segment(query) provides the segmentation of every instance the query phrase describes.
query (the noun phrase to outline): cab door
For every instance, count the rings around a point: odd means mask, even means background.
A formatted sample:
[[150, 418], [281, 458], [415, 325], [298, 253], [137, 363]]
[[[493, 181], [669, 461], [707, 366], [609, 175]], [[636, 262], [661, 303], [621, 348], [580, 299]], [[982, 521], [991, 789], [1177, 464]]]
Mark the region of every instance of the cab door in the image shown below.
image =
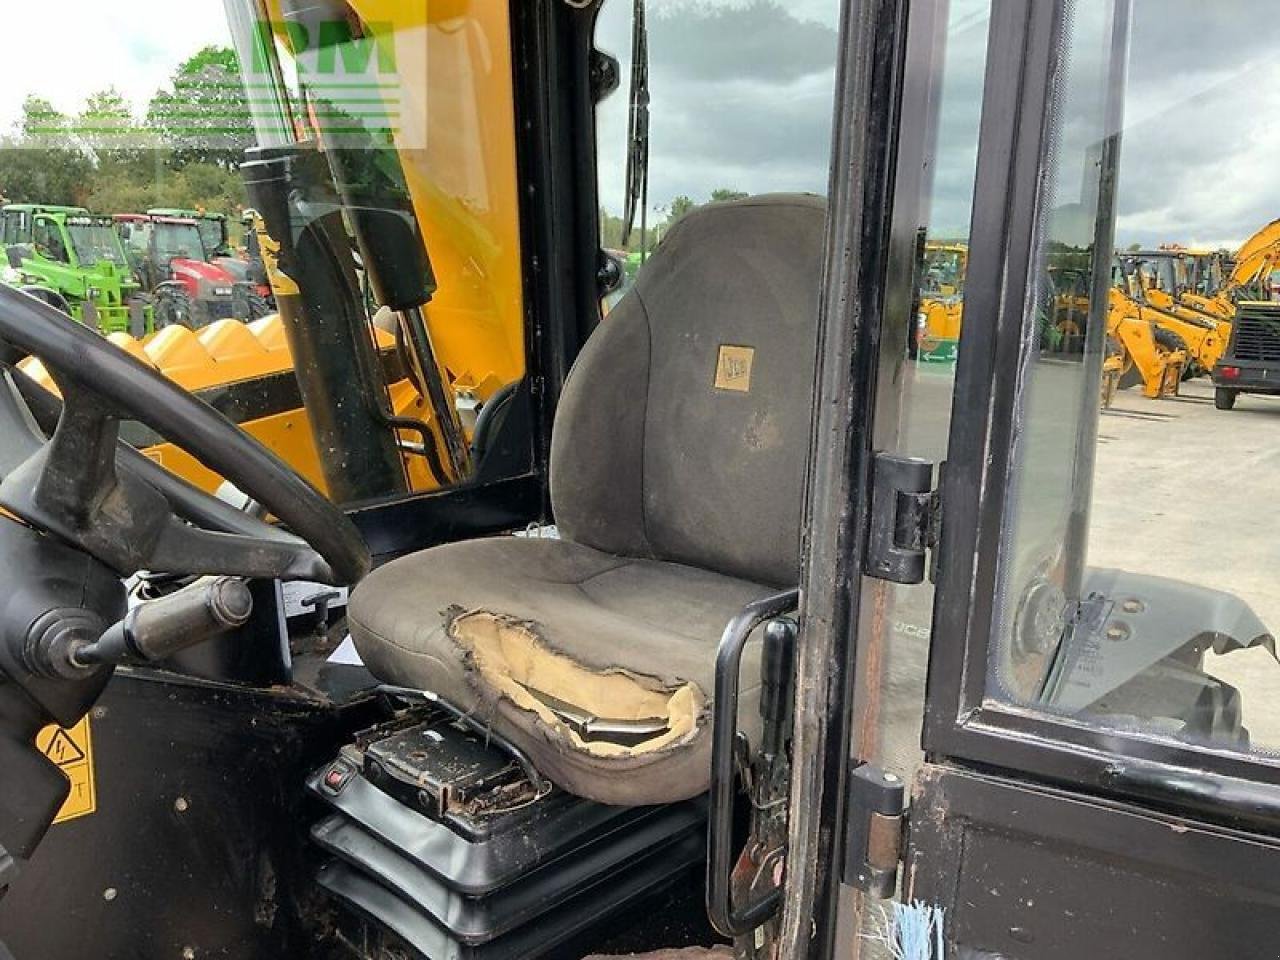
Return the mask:
[[[848, 781], [843, 786], [842, 955], [945, 958], [1276, 957], [1280, 952], [1280, 682], [1273, 637], [1280, 611], [1274, 572], [1280, 528], [1272, 503], [1280, 484], [1280, 400], [1248, 394], [1248, 411], [1214, 409], [1211, 365], [1157, 322], [1146, 332], [1165, 356], [1183, 352], [1188, 376], [1158, 398], [1122, 388], [1103, 410], [1104, 376], [1133, 362], [1108, 324], [1112, 252], [1211, 242], [1231, 250], [1280, 211], [1243, 173], [1261, 148], [1258, 128], [1241, 117], [1268, 109], [1271, 92], [1231, 82], [1271, 59], [1276, 30], [1258, 3], [1243, 32], [1222, 5], [1116, 0], [954, 0], [950, 9], [908, 2], [909, 16], [927, 8], [940, 20], [920, 63], [907, 58], [895, 198], [920, 236], [915, 269], [886, 265], [886, 303], [942, 299], [922, 271], [929, 244], [967, 245], [954, 364], [892, 332], [903, 318], [884, 312], [860, 594], [856, 599]], [[1280, 325], [1257, 334], [1259, 352], [1280, 347]], [[934, 89], [908, 116], [913, 77]], [[927, 338], [926, 309], [916, 309], [917, 335]], [[909, 122], [929, 130], [912, 147]]]

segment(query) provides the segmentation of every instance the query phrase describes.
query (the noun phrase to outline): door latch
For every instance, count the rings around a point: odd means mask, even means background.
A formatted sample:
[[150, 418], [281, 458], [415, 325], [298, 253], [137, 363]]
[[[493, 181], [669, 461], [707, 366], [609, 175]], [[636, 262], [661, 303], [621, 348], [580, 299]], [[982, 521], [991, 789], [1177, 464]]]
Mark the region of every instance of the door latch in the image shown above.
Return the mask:
[[869, 764], [861, 764], [850, 772], [846, 808], [845, 851], [843, 881], [873, 897], [884, 899], [892, 897], [896, 890], [899, 864], [904, 850], [905, 792], [903, 779]]
[[934, 487], [934, 463], [922, 459], [878, 453], [874, 459], [869, 538], [864, 573], [870, 577], [903, 584], [917, 584], [924, 581], [929, 553], [934, 552], [934, 566], [928, 571], [931, 579], [936, 578], [936, 548], [939, 538], [942, 510], [939, 491]]

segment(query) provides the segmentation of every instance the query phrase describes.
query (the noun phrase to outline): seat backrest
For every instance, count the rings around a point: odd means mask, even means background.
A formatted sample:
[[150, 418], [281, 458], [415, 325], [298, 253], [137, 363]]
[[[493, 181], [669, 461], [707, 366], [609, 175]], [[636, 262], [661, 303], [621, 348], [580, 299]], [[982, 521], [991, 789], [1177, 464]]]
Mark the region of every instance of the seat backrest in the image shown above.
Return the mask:
[[670, 232], [638, 275], [635, 284], [587, 342], [563, 390], [553, 432], [550, 485], [557, 524], [564, 537], [617, 555], [671, 560], [770, 585], [792, 585], [798, 580], [802, 505], [810, 436], [826, 204], [812, 195], [770, 195], [704, 206], [686, 216]]

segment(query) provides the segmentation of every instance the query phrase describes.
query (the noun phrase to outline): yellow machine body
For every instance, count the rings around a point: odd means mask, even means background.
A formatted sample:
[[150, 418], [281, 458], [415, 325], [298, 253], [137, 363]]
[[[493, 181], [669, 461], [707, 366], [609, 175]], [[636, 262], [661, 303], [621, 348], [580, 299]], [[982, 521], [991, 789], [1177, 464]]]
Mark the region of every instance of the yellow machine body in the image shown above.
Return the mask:
[[1107, 331], [1118, 349], [1115, 360], [1108, 359], [1109, 367], [1104, 363], [1104, 404], [1109, 406], [1116, 386], [1123, 386], [1127, 379], [1136, 379], [1141, 383], [1144, 397], [1158, 399], [1177, 395], [1189, 358], [1184, 350], [1166, 350], [1156, 340], [1155, 323], [1149, 312], [1118, 288], [1114, 287], [1109, 292]]
[[968, 248], [966, 244], [930, 242], [925, 247], [918, 321], [918, 341], [919, 355], [922, 360], [954, 360], [962, 323], [964, 278], [967, 268]]
[[[1210, 314], [1191, 307], [1185, 301], [1185, 283], [1189, 283], [1184, 264], [1177, 262], [1173, 264], [1177, 278], [1171, 288], [1165, 286], [1155, 272], [1147, 268], [1140, 258], [1135, 258], [1133, 309], [1165, 330], [1176, 335], [1185, 345], [1191, 370], [1200, 373], [1211, 371], [1224, 352], [1230, 339], [1232, 325], [1230, 318]], [[1175, 261], [1180, 261], [1182, 254], [1173, 254]]]
[[[198, 332], [174, 325], [140, 341], [122, 333], [111, 334], [109, 340], [227, 415], [323, 492], [326, 486], [312, 430], [293, 377], [293, 362], [279, 317], [274, 315], [247, 324], [233, 319], [221, 320]], [[162, 439], [126, 426], [123, 434], [155, 461], [208, 492], [216, 491], [223, 479], [189, 455]], [[423, 420], [430, 426], [431, 411], [408, 379], [398, 378], [388, 387], [393, 411], [398, 415]], [[413, 490], [432, 489], [437, 484], [421, 458], [405, 458]], [[38, 360], [28, 360], [22, 365], [25, 372], [54, 393], [58, 390]], [[376, 330], [378, 352], [393, 369], [394, 336]]]

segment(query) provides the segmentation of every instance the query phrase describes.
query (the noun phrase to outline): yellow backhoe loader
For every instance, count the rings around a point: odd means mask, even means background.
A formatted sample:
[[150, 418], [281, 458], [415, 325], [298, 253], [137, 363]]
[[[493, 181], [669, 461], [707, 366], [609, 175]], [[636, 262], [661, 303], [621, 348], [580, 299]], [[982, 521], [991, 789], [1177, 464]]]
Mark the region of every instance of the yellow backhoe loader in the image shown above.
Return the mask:
[[1153, 317], [1151, 311], [1129, 296], [1121, 287], [1113, 285], [1109, 292], [1107, 327], [1110, 349], [1104, 362], [1102, 399], [1104, 406], [1109, 407], [1116, 391], [1140, 384], [1144, 396], [1151, 399], [1161, 399], [1177, 395], [1189, 358], [1185, 348], [1171, 341]]
[[1195, 252], [1173, 245], [1154, 251], [1125, 252], [1118, 257], [1133, 279], [1127, 293], [1143, 314], [1151, 319], [1164, 334], [1165, 341], [1171, 349], [1185, 349], [1188, 357], [1186, 376], [1208, 375], [1217, 367], [1230, 342], [1238, 303], [1245, 300], [1270, 300], [1270, 276], [1280, 265], [1280, 219], [1267, 224], [1238, 249], [1229, 275], [1223, 276], [1223, 255], [1213, 252]]
[[1235, 305], [1240, 299], [1271, 300], [1271, 275], [1280, 265], [1280, 219], [1268, 223], [1242, 244], [1231, 259], [1222, 251], [1197, 251], [1174, 245], [1162, 246], [1159, 252], [1173, 254], [1180, 260], [1178, 286], [1168, 291], [1180, 305], [1212, 317], [1230, 320], [1235, 314]]
[[927, 242], [924, 249], [924, 259], [921, 267], [920, 298], [917, 320], [916, 346], [918, 359], [927, 362], [951, 362], [955, 360], [962, 319], [964, 280], [967, 264], [967, 245], [960, 243]]
[[1271, 300], [1271, 275], [1280, 265], [1280, 219], [1272, 221], [1255, 233], [1236, 251], [1227, 281], [1216, 297], [1213, 306], [1223, 313], [1229, 308], [1234, 314], [1234, 303], [1242, 299]]
[[1185, 351], [1187, 358], [1186, 377], [1207, 375], [1219, 361], [1231, 335], [1231, 319], [1206, 313], [1187, 305], [1182, 296], [1192, 288], [1190, 256], [1179, 252], [1162, 250], [1153, 252], [1127, 252], [1118, 257], [1122, 267], [1131, 278], [1125, 295], [1134, 301], [1134, 307], [1157, 326], [1167, 347]]

